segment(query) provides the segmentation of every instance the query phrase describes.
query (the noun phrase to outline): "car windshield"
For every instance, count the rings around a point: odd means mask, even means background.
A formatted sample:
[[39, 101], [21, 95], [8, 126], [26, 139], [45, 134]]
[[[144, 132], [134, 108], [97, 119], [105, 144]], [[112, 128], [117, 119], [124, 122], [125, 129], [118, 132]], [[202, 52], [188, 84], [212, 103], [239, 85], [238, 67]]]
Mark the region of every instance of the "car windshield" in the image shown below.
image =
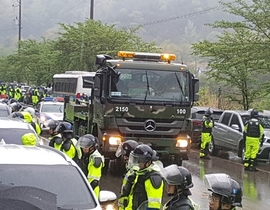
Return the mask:
[[97, 205], [91, 193], [78, 170], [74, 166], [68, 165], [28, 165], [24, 164], [20, 165], [16, 165], [2, 164], [0, 167], [0, 183], [5, 184], [11, 184], [14, 186], [27, 186], [39, 188], [55, 194], [57, 195], [57, 205], [59, 208], [70, 209], [91, 209], [96, 207]]
[[[265, 129], [270, 129], [270, 120], [269, 116], [265, 116], [259, 115], [258, 119], [259, 121]], [[247, 123], [250, 118], [250, 115], [244, 115], [246, 116], [241, 116], [243, 121], [244, 125]]]
[[0, 117], [6, 117], [10, 114], [9, 113], [6, 109], [0, 109]]
[[[199, 112], [192, 113], [192, 118], [195, 119], [203, 119], [204, 114], [205, 116], [205, 111], [197, 111]], [[217, 122], [222, 114], [224, 112], [220, 111], [213, 111], [213, 114], [211, 116], [214, 120], [215, 121]]]
[[189, 94], [190, 96], [189, 87], [189, 76], [187, 72], [175, 71], [162, 71], [154, 70], [122, 69], [117, 69], [121, 74], [119, 80], [116, 84], [111, 83], [110, 98], [120, 98], [126, 99], [127, 97], [132, 99], [143, 100], [153, 100], [157, 101], [180, 102], [185, 102], [189, 101]]
[[34, 131], [30, 129], [11, 128], [0, 128], [0, 140], [3, 139], [4, 139], [5, 143], [10, 144], [21, 144], [21, 138], [24, 134], [29, 133], [34, 133]]
[[63, 113], [64, 105], [65, 104], [43, 104], [41, 110], [41, 112], [50, 113]]

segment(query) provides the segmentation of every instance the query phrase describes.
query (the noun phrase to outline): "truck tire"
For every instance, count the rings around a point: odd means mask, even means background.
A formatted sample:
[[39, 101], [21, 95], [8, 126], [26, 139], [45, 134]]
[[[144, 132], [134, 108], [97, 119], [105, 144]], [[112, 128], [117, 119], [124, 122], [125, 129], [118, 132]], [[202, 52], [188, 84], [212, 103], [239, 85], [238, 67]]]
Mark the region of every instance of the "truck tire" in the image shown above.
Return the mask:
[[214, 141], [213, 136], [212, 138], [209, 144], [208, 143], [208, 148], [210, 155], [214, 156], [218, 156], [217, 155], [219, 151], [216, 147]]

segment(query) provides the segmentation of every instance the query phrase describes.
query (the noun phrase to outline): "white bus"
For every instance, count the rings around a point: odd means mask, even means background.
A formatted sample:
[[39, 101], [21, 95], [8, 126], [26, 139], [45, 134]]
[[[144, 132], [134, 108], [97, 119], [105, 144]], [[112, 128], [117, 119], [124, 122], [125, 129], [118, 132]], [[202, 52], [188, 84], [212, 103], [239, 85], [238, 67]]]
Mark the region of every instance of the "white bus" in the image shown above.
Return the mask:
[[53, 95], [56, 96], [64, 97], [65, 96], [69, 96], [74, 98], [78, 96], [78, 94], [81, 94], [86, 93], [89, 97], [91, 94], [91, 90], [94, 80], [95, 72], [77, 71], [66, 71], [65, 73], [61, 74], [55, 74], [53, 77]]

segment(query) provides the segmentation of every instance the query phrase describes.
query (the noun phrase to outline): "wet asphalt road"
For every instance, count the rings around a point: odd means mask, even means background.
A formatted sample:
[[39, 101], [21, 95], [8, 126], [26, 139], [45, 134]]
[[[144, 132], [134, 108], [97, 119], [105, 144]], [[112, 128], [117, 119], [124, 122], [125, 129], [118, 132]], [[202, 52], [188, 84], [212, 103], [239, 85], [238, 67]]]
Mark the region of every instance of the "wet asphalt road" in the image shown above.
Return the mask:
[[[243, 210], [270, 209], [270, 166], [268, 162], [259, 162], [257, 168], [260, 170], [257, 172], [250, 172], [244, 171], [244, 169], [240, 159], [233, 153], [221, 152], [217, 157], [213, 157], [209, 160], [205, 160], [199, 159], [199, 150], [192, 149], [188, 161], [183, 161], [183, 166], [190, 170], [192, 174], [194, 186], [191, 190], [192, 194], [191, 198], [200, 205], [200, 209], [204, 210], [208, 209], [208, 199], [209, 191], [206, 190], [202, 182], [202, 178], [204, 174], [213, 173], [225, 173], [229, 174], [232, 178], [239, 182], [243, 189]], [[120, 189], [122, 179], [121, 175], [112, 175], [109, 170], [101, 179], [101, 190], [109, 190], [115, 192], [118, 196]], [[164, 191], [163, 204], [167, 202], [169, 198]]]

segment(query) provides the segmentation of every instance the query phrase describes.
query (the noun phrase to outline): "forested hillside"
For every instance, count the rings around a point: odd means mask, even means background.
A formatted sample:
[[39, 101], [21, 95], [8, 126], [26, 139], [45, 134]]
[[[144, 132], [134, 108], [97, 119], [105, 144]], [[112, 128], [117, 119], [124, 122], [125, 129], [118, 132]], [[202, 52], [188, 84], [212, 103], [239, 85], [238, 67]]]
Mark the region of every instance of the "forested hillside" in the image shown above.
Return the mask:
[[[143, 26], [139, 31], [139, 35], [146, 41], [155, 41], [159, 44], [171, 42], [177, 45], [181, 45], [193, 43], [199, 39], [210, 37], [217, 32], [203, 24], [207, 23], [211, 23], [219, 18], [228, 19], [233, 18], [230, 15], [223, 13], [217, 0], [94, 0], [94, 19], [99, 20], [104, 23], [113, 24], [120, 28], [141, 25]], [[34, 38], [40, 41], [42, 36], [53, 39], [58, 28], [58, 23], [66, 23], [83, 22], [90, 17], [90, 0], [52, 0], [48, 1], [40, 0], [21, 0], [22, 16], [22, 39]], [[12, 53], [7, 48], [15, 50], [18, 37], [18, 24], [19, 8], [17, 0], [0, 0], [1, 5], [0, 10], [0, 17], [1, 21], [0, 28], [0, 32], [1, 54]]]

